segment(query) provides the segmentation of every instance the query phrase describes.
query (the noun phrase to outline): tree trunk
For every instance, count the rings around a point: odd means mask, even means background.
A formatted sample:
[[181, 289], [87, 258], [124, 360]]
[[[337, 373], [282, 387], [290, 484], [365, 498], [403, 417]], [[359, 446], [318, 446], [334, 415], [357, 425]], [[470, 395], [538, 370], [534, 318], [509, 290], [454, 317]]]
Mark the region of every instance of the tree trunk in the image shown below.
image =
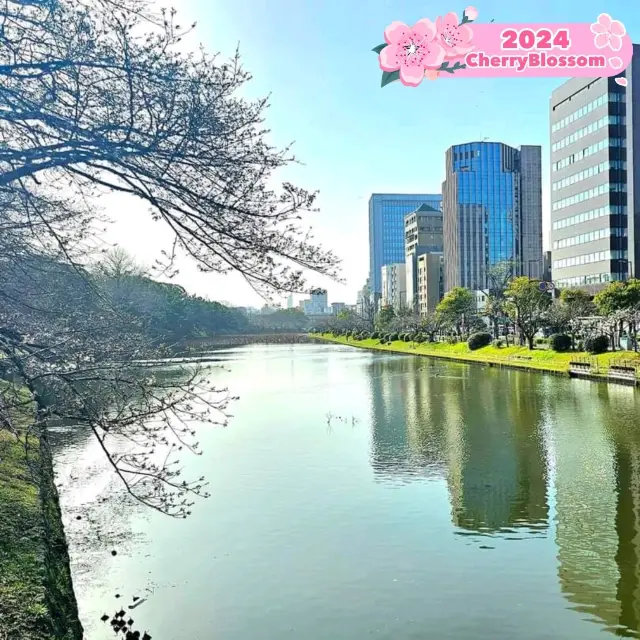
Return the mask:
[[534, 334], [530, 334], [532, 335], [527, 335], [526, 338], [528, 345], [529, 350], [533, 350], [534, 348]]

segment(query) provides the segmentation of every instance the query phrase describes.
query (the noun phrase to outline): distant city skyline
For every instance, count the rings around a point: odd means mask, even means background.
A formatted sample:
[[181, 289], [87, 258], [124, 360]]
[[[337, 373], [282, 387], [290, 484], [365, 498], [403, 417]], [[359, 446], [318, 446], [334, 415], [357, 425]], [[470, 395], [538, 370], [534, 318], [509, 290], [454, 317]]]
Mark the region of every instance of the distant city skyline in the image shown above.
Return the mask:
[[[456, 8], [441, 0], [427, 7], [416, 0], [407, 0], [400, 5], [383, 0], [372, 0], [365, 8], [336, 0], [294, 4], [287, 0], [232, 2], [224, 0], [181, 0], [177, 18], [181, 24], [198, 23], [193, 35], [183, 41], [193, 51], [201, 41], [206, 50], [229, 58], [239, 44], [244, 64], [254, 79], [247, 84], [243, 95], [253, 98], [271, 95], [272, 106], [266, 114], [271, 143], [283, 147], [294, 141], [293, 152], [303, 162], [274, 175], [274, 186], [285, 180], [319, 192], [317, 204], [321, 212], [303, 217], [323, 245], [332, 248], [343, 259], [342, 272], [346, 285], [310, 275], [309, 285], [327, 287], [330, 298], [353, 303], [368, 274], [367, 201], [372, 193], [439, 193], [444, 176], [444, 151], [454, 143], [486, 139], [512, 145], [526, 144], [543, 146], [543, 178], [544, 240], [546, 248], [549, 235], [549, 97], [562, 79], [450, 79], [426, 82], [416, 89], [393, 85], [382, 90], [370, 42], [382, 41], [383, 28], [395, 20], [414, 22], [423, 17], [441, 16]], [[116, 195], [102, 197], [99, 202], [113, 221], [105, 240], [122, 246], [147, 265], [153, 264], [162, 249], [171, 251], [171, 235], [161, 222], [153, 222], [145, 207], [134, 199]], [[489, 0], [479, 7], [478, 22], [591, 22], [604, 10], [600, 1], [557, 3], [546, 0], [527, 5]], [[180, 273], [173, 279], [191, 293], [241, 306], [260, 306], [264, 303], [237, 274], [225, 276], [201, 273], [191, 260], [179, 260]], [[611, 0], [605, 10], [623, 22], [633, 39], [640, 37], [640, 17], [629, 2]], [[310, 34], [308, 24], [316, 26]]]

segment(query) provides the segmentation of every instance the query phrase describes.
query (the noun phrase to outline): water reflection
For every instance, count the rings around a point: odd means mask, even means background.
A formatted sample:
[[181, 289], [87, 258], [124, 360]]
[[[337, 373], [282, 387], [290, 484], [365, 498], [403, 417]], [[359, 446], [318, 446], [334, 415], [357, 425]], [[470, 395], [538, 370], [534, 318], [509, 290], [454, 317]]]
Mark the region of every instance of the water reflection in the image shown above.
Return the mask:
[[[555, 529], [560, 590], [572, 608], [617, 636], [640, 637], [640, 435], [638, 415], [638, 391], [628, 388], [554, 379], [492, 369], [434, 363], [418, 359], [377, 359], [371, 364], [372, 434], [371, 463], [378, 481], [404, 482], [437, 476], [446, 478], [456, 533], [466, 535], [491, 535], [513, 540], [548, 534], [550, 525]], [[552, 509], [556, 515], [550, 524]]]
[[509, 377], [510, 374], [490, 369], [473, 369], [451, 364], [441, 364], [419, 359], [409, 358], [400, 360], [377, 360], [371, 365], [372, 407], [372, 466], [380, 479], [391, 481], [438, 475], [446, 477], [450, 492], [454, 525], [465, 532], [480, 533], [511, 532], [523, 526], [530, 530], [545, 530], [548, 524], [546, 455], [542, 435], [542, 397], [531, 393], [531, 380], [514, 373], [512, 383], [503, 385], [504, 393], [495, 391], [501, 388], [495, 376]]

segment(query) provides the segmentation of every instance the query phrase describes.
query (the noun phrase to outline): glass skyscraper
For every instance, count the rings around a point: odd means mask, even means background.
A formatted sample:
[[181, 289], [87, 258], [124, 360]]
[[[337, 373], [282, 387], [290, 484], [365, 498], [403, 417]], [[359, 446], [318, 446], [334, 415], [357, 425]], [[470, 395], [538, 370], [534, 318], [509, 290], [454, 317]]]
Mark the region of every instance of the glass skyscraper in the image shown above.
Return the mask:
[[498, 142], [475, 142], [451, 147], [446, 153], [446, 178], [443, 184], [443, 212], [445, 291], [459, 286], [474, 290], [485, 290], [489, 288], [488, 268], [508, 260], [513, 263], [515, 275], [524, 275], [541, 279], [543, 270], [542, 236], [541, 146], [521, 146], [518, 150]]
[[441, 209], [442, 198], [441, 194], [372, 194], [369, 201], [369, 235], [370, 263], [369, 280], [372, 294], [381, 294], [381, 268], [388, 264], [405, 263], [405, 216], [425, 204], [437, 210]]

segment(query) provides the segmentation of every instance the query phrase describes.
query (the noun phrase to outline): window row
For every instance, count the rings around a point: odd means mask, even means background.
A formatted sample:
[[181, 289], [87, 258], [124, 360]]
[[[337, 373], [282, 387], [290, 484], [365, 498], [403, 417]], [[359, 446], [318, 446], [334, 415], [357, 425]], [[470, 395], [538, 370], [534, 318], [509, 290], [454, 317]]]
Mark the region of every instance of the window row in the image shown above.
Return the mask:
[[569, 114], [556, 123], [552, 125], [551, 131], [554, 132], [568, 125], [591, 112], [591, 111], [610, 102], [624, 102], [626, 101], [624, 93], [609, 93], [599, 96], [598, 98], [570, 114]]
[[553, 261], [553, 268], [563, 268], [576, 266], [614, 259], [620, 259], [627, 258], [627, 250], [607, 250], [598, 252], [569, 257]]
[[620, 183], [605, 183], [588, 190], [560, 200], [552, 203], [552, 210], [558, 210], [598, 196], [603, 195], [609, 192], [626, 192], [627, 189], [626, 184]]
[[557, 151], [598, 130], [606, 126], [626, 123], [626, 119], [624, 116], [614, 115], [608, 115], [601, 118], [578, 130], [566, 137], [552, 144], [552, 152]]
[[614, 160], [612, 161], [607, 161], [588, 167], [581, 171], [566, 177], [553, 183], [551, 189], [555, 191], [566, 187], [612, 169], [618, 169], [616, 170], [626, 169], [626, 161]]
[[584, 276], [577, 276], [569, 278], [554, 280], [555, 285], [559, 288], [568, 288], [594, 284], [607, 283], [613, 280], [622, 280], [621, 274], [612, 273], [600, 273], [598, 274], [591, 274]]
[[627, 235], [627, 229], [618, 227], [609, 227], [562, 239], [554, 242], [553, 245], [553, 249], [560, 249], [572, 246], [591, 242], [612, 236], [617, 237], [623, 237]]
[[606, 138], [596, 143], [582, 149], [552, 164], [552, 171], [558, 171], [593, 154], [610, 147], [626, 147], [626, 139], [622, 138]]
[[555, 230], [564, 228], [585, 222], [589, 220], [612, 215], [627, 215], [627, 207], [623, 205], [608, 205], [603, 207], [602, 207], [578, 214], [553, 222], [552, 228]]

